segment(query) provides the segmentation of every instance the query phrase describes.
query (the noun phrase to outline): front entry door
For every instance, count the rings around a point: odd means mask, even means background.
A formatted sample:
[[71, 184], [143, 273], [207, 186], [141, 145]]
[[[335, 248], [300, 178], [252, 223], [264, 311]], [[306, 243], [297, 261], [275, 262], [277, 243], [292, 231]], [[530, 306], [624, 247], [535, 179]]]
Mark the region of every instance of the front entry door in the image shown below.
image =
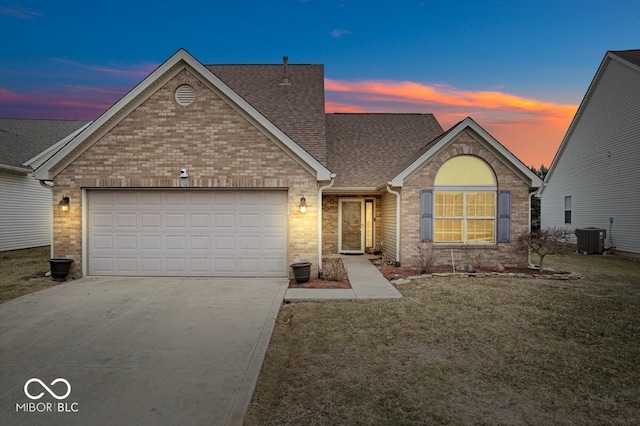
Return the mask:
[[364, 199], [346, 199], [340, 199], [339, 214], [339, 249], [340, 253], [364, 253], [365, 240], [364, 223]]

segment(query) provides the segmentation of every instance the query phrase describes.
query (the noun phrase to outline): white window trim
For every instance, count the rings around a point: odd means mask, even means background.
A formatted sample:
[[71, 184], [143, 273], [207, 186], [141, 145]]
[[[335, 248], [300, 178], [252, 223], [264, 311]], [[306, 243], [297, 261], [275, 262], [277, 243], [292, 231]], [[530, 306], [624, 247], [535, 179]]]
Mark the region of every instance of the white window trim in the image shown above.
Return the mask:
[[[434, 223], [433, 228], [433, 240], [434, 244], [445, 245], [495, 245], [497, 240], [497, 217], [498, 213], [497, 198], [497, 187], [480, 187], [466, 186], [462, 187], [446, 186], [436, 186], [433, 192], [433, 219]], [[495, 214], [492, 216], [482, 216], [467, 218], [466, 213], [467, 194], [471, 192], [479, 192], [492, 193], [494, 201], [494, 210]], [[457, 192], [463, 194], [463, 216], [440, 216], [436, 215], [436, 202], [437, 194], [443, 192]], [[462, 219], [462, 231], [463, 241], [450, 242], [436, 241], [436, 230], [435, 221], [439, 219]], [[493, 220], [493, 240], [480, 242], [473, 241], [471, 242], [467, 241], [467, 219], [476, 220]]]

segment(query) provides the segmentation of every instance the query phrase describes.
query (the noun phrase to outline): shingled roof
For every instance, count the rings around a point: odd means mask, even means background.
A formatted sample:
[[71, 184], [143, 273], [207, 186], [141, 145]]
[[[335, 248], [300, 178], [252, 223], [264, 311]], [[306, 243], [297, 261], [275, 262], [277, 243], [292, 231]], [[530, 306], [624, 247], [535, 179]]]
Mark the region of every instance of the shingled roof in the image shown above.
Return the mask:
[[288, 136], [321, 163], [326, 165], [326, 150], [324, 92], [324, 65], [315, 65], [295, 64], [287, 66], [287, 76], [288, 84], [282, 84], [285, 73], [283, 64], [277, 65], [205, 65], [208, 69]]
[[615, 54], [621, 58], [633, 63], [634, 64], [640, 66], [640, 48], [635, 50], [615, 51], [611, 51], [611, 53]]
[[337, 113], [326, 115], [327, 131], [327, 167], [337, 175], [334, 188], [347, 187], [353, 188], [376, 187], [386, 183], [404, 168], [408, 162], [412, 161], [426, 144], [444, 132], [433, 114], [382, 114], [364, 113], [352, 114]]
[[32, 158], [83, 126], [88, 121], [8, 118], [0, 118], [0, 166], [27, 170], [23, 164]]

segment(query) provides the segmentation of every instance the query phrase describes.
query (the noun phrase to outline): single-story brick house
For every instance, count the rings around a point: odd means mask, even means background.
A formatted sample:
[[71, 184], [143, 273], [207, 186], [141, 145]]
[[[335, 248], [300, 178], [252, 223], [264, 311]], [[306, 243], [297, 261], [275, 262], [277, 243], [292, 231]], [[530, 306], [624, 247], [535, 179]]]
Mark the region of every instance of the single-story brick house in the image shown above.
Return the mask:
[[312, 274], [317, 274], [321, 257], [338, 253], [362, 253], [373, 246], [397, 263], [412, 264], [414, 249], [422, 240], [447, 253], [440, 259], [446, 263], [452, 254], [458, 262], [478, 253], [489, 262], [526, 266], [527, 256], [514, 249], [515, 236], [529, 227], [530, 193], [540, 186], [540, 180], [522, 163], [469, 117], [445, 132], [431, 114], [326, 114], [324, 107], [324, 70], [317, 65], [254, 65], [203, 65], [182, 48], [45, 163], [34, 173], [37, 179], [54, 182], [54, 202], [69, 197], [69, 211], [54, 211], [54, 255], [75, 259], [73, 275], [250, 276], [289, 276], [291, 262], [312, 261]]

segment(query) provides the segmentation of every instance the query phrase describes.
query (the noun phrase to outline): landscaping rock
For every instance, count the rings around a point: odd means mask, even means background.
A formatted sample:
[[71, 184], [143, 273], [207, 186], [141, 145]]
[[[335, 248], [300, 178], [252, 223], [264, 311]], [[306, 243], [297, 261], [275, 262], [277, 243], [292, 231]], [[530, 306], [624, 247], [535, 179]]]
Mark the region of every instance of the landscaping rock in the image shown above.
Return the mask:
[[492, 271], [497, 272], [503, 272], [506, 270], [504, 266], [500, 262], [496, 263], [492, 269]]
[[474, 268], [469, 264], [460, 264], [456, 266], [456, 271], [459, 272], [465, 272], [470, 273], [474, 272]]

